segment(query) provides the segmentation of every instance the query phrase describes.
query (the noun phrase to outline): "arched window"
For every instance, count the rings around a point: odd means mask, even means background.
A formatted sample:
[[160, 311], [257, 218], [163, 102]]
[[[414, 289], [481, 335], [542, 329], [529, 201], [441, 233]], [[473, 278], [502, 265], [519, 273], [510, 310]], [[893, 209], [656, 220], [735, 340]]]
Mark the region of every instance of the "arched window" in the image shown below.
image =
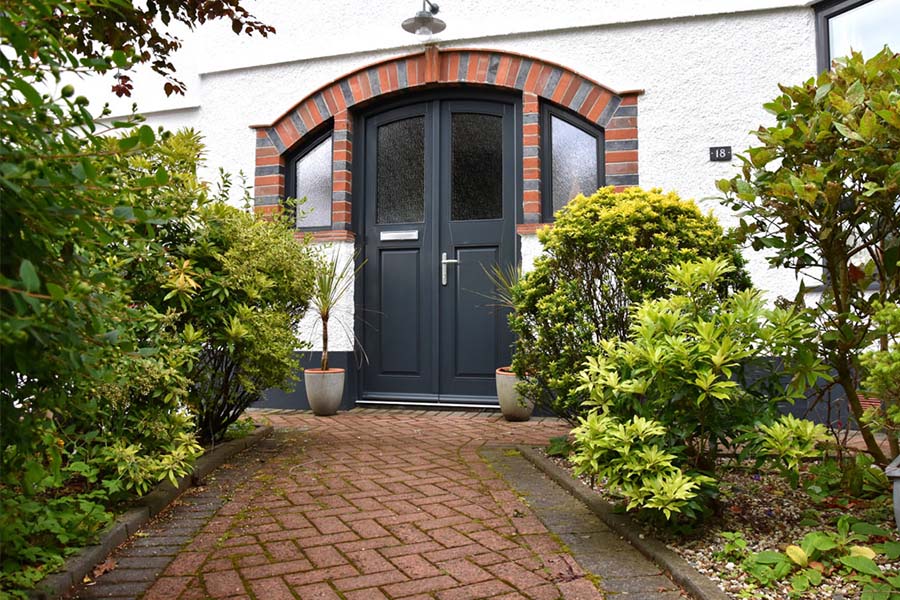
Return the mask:
[[545, 102], [541, 111], [542, 151], [543, 218], [545, 222], [552, 221], [554, 213], [563, 207], [578, 194], [590, 195], [604, 185], [604, 137], [603, 130], [576, 115]]
[[[332, 224], [332, 138], [332, 130], [328, 129], [323, 133], [312, 137], [288, 163], [286, 187], [289, 195], [298, 199], [296, 210], [296, 227], [304, 229], [315, 229], [330, 228]], [[304, 202], [298, 201], [305, 198]]]

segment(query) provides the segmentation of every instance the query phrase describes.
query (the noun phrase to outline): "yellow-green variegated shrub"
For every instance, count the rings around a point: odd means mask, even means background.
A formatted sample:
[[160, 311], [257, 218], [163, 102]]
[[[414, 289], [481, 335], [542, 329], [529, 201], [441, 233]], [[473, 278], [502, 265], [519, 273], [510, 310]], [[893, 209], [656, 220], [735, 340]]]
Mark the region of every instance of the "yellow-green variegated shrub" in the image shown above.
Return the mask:
[[580, 419], [580, 425], [572, 431], [575, 442], [575, 451], [571, 459], [577, 474], [604, 479], [606, 488], [612, 493], [621, 495], [627, 501], [627, 510], [643, 509], [661, 514], [668, 520], [677, 514], [688, 519], [696, 519], [706, 510], [706, 503], [702, 496], [712, 488], [713, 479], [696, 471], [684, 471], [677, 465], [678, 455], [668, 451], [666, 429], [659, 422], [638, 416], [626, 420], [594, 411]]
[[535, 263], [535, 269], [522, 278], [513, 291], [514, 314], [510, 318], [511, 329], [519, 336], [512, 364], [516, 373], [525, 377], [529, 395], [542, 406], [574, 423], [582, 412], [581, 404], [586, 396], [578, 391], [577, 375], [587, 357], [596, 353], [600, 340], [628, 334], [632, 307], [644, 300], [663, 297], [671, 291], [666, 268], [684, 261], [722, 257], [734, 268], [721, 279], [717, 291], [723, 298], [730, 291], [750, 286], [743, 259], [713, 216], [702, 214], [693, 201], [681, 199], [677, 194], [631, 187], [618, 193], [608, 186], [589, 196], [578, 196], [556, 215], [555, 225], [539, 233], [545, 252]]

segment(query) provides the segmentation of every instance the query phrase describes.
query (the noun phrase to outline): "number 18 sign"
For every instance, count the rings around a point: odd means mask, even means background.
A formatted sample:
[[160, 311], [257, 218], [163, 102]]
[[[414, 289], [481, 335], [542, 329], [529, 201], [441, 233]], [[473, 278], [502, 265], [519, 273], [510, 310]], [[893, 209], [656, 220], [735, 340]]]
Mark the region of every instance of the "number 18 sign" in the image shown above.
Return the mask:
[[709, 161], [730, 161], [732, 158], [732, 148], [729, 146], [725, 146], [721, 147], [709, 147]]

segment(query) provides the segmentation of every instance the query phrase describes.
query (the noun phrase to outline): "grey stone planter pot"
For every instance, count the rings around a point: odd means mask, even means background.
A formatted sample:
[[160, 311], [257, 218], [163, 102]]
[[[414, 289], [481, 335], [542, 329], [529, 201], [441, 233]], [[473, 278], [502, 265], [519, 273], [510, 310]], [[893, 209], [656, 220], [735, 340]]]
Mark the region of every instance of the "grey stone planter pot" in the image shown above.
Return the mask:
[[507, 421], [527, 421], [530, 417], [533, 411], [534, 405], [533, 401], [526, 399], [519, 394], [516, 387], [520, 380], [515, 374], [510, 371], [508, 367], [501, 367], [496, 370], [496, 386], [501, 412], [504, 417]]
[[314, 414], [318, 416], [331, 416], [336, 414], [343, 398], [345, 370], [335, 368], [325, 371], [318, 369], [305, 369], [303, 375], [308, 402]]

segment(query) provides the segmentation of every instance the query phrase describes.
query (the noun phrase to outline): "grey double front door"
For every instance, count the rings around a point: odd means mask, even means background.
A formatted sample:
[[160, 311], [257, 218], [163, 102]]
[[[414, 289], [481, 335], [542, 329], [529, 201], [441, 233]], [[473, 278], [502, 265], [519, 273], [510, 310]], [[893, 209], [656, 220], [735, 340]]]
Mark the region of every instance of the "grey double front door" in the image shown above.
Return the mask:
[[517, 149], [517, 105], [511, 102], [442, 98], [375, 113], [364, 119], [363, 230], [366, 263], [363, 269], [363, 307], [360, 331], [368, 362], [363, 371], [362, 400], [454, 404], [496, 404], [494, 369], [509, 363], [511, 336], [504, 311], [491, 298], [494, 290], [487, 272], [494, 265], [512, 265], [516, 259], [515, 217], [519, 160]]

